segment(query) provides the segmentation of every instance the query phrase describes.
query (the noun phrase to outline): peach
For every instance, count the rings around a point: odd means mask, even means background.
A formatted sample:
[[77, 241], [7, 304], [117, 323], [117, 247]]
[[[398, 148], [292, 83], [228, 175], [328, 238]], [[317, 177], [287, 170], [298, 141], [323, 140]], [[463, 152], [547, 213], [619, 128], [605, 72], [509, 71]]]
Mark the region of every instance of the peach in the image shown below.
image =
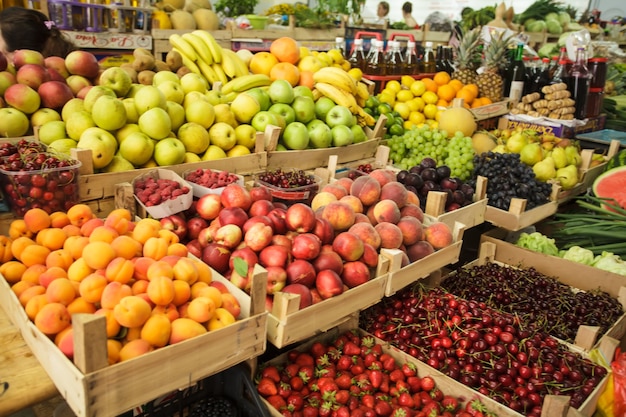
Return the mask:
[[350, 227], [349, 231], [357, 235], [363, 242], [368, 244], [377, 249], [380, 247], [381, 242], [381, 238], [377, 231], [375, 230], [374, 226], [369, 223], [365, 222], [359, 222], [361, 223], [356, 223], [351, 227]]
[[159, 220], [148, 218], [143, 218], [136, 223], [134, 228], [132, 232], [132, 237], [143, 245], [150, 237], [158, 237], [159, 230], [161, 230], [161, 225]]
[[117, 305], [114, 306], [113, 311], [113, 315], [120, 325], [129, 328], [142, 326], [149, 317], [150, 317], [152, 308], [149, 303], [139, 296], [129, 295], [120, 299]]
[[420, 206], [418, 201], [416, 204], [412, 203], [407, 203], [405, 206], [400, 209], [401, 215], [402, 217], [407, 216], [411, 216], [416, 218], [421, 222], [423, 222], [424, 218], [424, 213]]
[[39, 278], [47, 269], [45, 265], [37, 264], [27, 268], [23, 273], [21, 280], [27, 282], [35, 284], [39, 284]]
[[58, 228], [47, 228], [43, 229], [37, 233], [35, 239], [36, 243], [46, 247], [53, 251], [62, 248], [67, 237], [67, 235], [62, 229]]
[[237, 207], [242, 208], [245, 212], [249, 209], [252, 203], [251, 195], [247, 189], [243, 186], [239, 184], [235, 183], [231, 183], [225, 187], [220, 195], [220, 201], [223, 207], [227, 208], [230, 207]]
[[70, 220], [71, 224], [80, 227], [89, 220], [95, 217], [93, 212], [89, 206], [85, 204], [75, 204], [67, 210], [67, 215]]
[[411, 191], [407, 191], [407, 204], [413, 204], [419, 206], [420, 206], [420, 201], [419, 197], [415, 192]]
[[44, 305], [48, 304], [48, 299], [46, 294], [39, 294], [30, 298], [24, 307], [26, 313], [30, 320], [34, 320], [37, 314], [41, 309]]
[[351, 206], [345, 203], [338, 201], [332, 202], [325, 206], [322, 213], [322, 218], [327, 220], [331, 225], [335, 231], [343, 231], [349, 229], [354, 224], [355, 218], [355, 213]]
[[95, 269], [88, 266], [84, 258], [76, 259], [68, 269], [67, 274], [68, 278], [73, 281], [79, 282], [89, 275], [95, 272]]
[[121, 208], [112, 210], [105, 219], [104, 225], [113, 228], [120, 235], [126, 234], [130, 229], [131, 218], [131, 214], [129, 210]]
[[47, 212], [40, 208], [31, 208], [24, 214], [23, 218], [26, 226], [29, 231], [33, 233], [36, 233], [46, 228], [50, 227], [51, 221], [50, 216]]
[[114, 281], [107, 284], [104, 289], [100, 300], [100, 304], [102, 308], [108, 309], [112, 309], [124, 298], [132, 295], [132, 290], [130, 286], [123, 284]]
[[315, 195], [311, 201], [310, 205], [313, 210], [316, 211], [332, 202], [339, 201], [336, 195], [330, 192], [322, 190]]
[[353, 211], [356, 213], [362, 213], [364, 209], [363, 205], [361, 201], [358, 197], [351, 195], [347, 195], [342, 197], [339, 201], [343, 203], [345, 203], [352, 207]]
[[150, 237], [144, 242], [143, 251], [143, 256], [151, 258], [158, 261], [162, 258], [167, 255], [167, 251], [169, 243], [165, 238], [161, 237]]
[[68, 250], [74, 260], [81, 258], [84, 247], [89, 243], [89, 238], [84, 236], [78, 236], [68, 236], [65, 241], [63, 247], [64, 249]]
[[181, 280], [186, 281], [190, 286], [198, 280], [199, 274], [197, 264], [195, 261], [189, 258], [181, 257], [176, 262], [173, 267], [173, 276], [175, 280]]
[[453, 242], [453, 238], [452, 233], [450, 227], [446, 223], [440, 222], [436, 222], [427, 226], [424, 230], [424, 240], [428, 241], [433, 247], [436, 250], [444, 248], [452, 244]]
[[206, 333], [207, 329], [201, 324], [189, 318], [183, 318], [185, 317], [174, 320], [171, 324], [171, 332], [169, 342], [169, 344], [174, 344]]
[[19, 301], [22, 306], [25, 306], [29, 300], [33, 297], [37, 295], [45, 294], [46, 290], [44, 286], [38, 285], [34, 285], [22, 291], [22, 292], [18, 298]]
[[400, 210], [394, 200], [386, 199], [378, 201], [374, 206], [372, 213], [376, 223], [387, 222], [395, 224], [401, 219]]
[[65, 249], [57, 249], [50, 252], [46, 258], [45, 263], [46, 267], [50, 268], [57, 267], [67, 270], [73, 262], [74, 260], [71, 254], [71, 252]]
[[126, 361], [150, 352], [154, 350], [148, 341], [139, 338], [131, 341], [123, 345], [119, 353], [119, 361], [122, 362]]
[[175, 288], [172, 279], [168, 277], [164, 276], [157, 276], [150, 280], [148, 284], [146, 293], [147, 293], [150, 300], [156, 305], [167, 305], [171, 303], [174, 299], [175, 293]]
[[180, 242], [175, 242], [177, 243], [171, 243], [168, 247], [167, 252], [167, 256], [175, 256], [182, 257], [186, 258], [190, 252], [185, 244]]
[[67, 307], [68, 311], [71, 315], [79, 313], [94, 314], [96, 310], [96, 304], [89, 302], [82, 297], [76, 297]]
[[241, 307], [239, 302], [237, 298], [231, 293], [222, 293], [221, 296], [222, 299], [221, 308], [227, 310], [234, 318], [238, 318], [241, 313]]
[[95, 241], [87, 244], [83, 249], [82, 259], [84, 259], [86, 264], [91, 268], [96, 269], [105, 269], [107, 266], [116, 256], [115, 250], [109, 245], [111, 244], [101, 241]]
[[403, 244], [406, 246], [412, 245], [418, 241], [422, 240], [423, 234], [423, 227], [421, 221], [414, 217], [410, 216], [401, 217], [397, 224], [401, 231], [403, 236]]
[[174, 270], [171, 264], [165, 261], [156, 261], [148, 267], [146, 274], [148, 280], [150, 281], [157, 277], [166, 277], [172, 279], [174, 278]]
[[134, 278], [135, 267], [134, 263], [130, 260], [126, 259], [122, 257], [117, 257], [110, 262], [106, 267], [104, 275], [109, 282], [116, 281], [122, 283], [127, 284]]
[[149, 282], [148, 280], [136, 280], [131, 284], [132, 294], [135, 295], [139, 295], [147, 293], [147, 290]]
[[388, 169], [380, 168], [376, 169], [369, 173], [369, 176], [379, 182], [380, 186], [382, 187], [388, 183], [396, 180], [396, 174], [392, 171]]
[[396, 249], [400, 248], [403, 242], [403, 237], [401, 229], [395, 224], [388, 222], [382, 222], [374, 226], [381, 238], [381, 243], [380, 247], [388, 249]]
[[35, 326], [46, 335], [54, 335], [66, 328], [70, 326], [71, 318], [67, 310], [66, 306], [60, 303], [48, 303], [41, 308], [34, 319]]
[[50, 214], [51, 225], [49, 225], [53, 228], [57, 228], [61, 229], [66, 226], [71, 224], [69, 217], [66, 212], [61, 211], [57, 211]]
[[49, 283], [48, 287], [46, 289], [46, 293], [49, 303], [58, 303], [62, 304], [66, 306], [70, 303], [76, 298], [77, 294], [72, 283], [69, 279], [65, 278], [57, 278]]
[[170, 337], [171, 329], [171, 321], [165, 314], [152, 314], [141, 328], [140, 337], [154, 347], [158, 348], [167, 345]]
[[120, 325], [115, 318], [112, 309], [100, 308], [93, 314], [104, 316], [106, 321], [106, 331], [107, 337], [111, 338], [112, 337], [116, 337], [119, 333], [121, 329]]
[[101, 301], [104, 290], [108, 284], [107, 278], [99, 274], [93, 273], [83, 279], [79, 284], [79, 295], [85, 300], [92, 303], [98, 303]]
[[11, 287], [12, 292], [19, 298], [24, 290], [33, 286], [37, 284], [27, 281], [19, 281], [14, 284]]
[[114, 228], [110, 226], [103, 225], [97, 227], [93, 230], [89, 236], [89, 241], [91, 242], [100, 241], [110, 243], [119, 235], [118, 231]]
[[409, 262], [414, 262], [427, 256], [431, 254], [435, 251], [431, 244], [426, 241], [419, 241], [414, 244], [407, 247], [406, 250]]
[[328, 184], [323, 187], [321, 191], [324, 192], [328, 192], [335, 195], [337, 200], [339, 200], [343, 197], [349, 194], [348, 190], [346, 190], [346, 188], [341, 185], [337, 184]]
[[107, 341], [107, 348], [108, 362], [110, 366], [120, 361], [120, 352], [122, 348], [122, 343], [118, 340], [109, 338]]
[[393, 200], [397, 204], [398, 208], [402, 208], [407, 204], [408, 200], [408, 192], [403, 184], [399, 182], [394, 180], [385, 184], [381, 189], [380, 200], [388, 199]]
[[148, 280], [148, 270], [153, 263], [157, 262], [153, 259], [141, 256], [138, 257], [133, 258], [134, 270], [134, 275], [136, 279], [143, 280]]
[[368, 175], [366, 176], [361, 176], [356, 178], [353, 182], [350, 189], [350, 194], [359, 198], [364, 206], [369, 206], [376, 203], [379, 199], [381, 188], [381, 184], [375, 179]]
[[173, 303], [166, 306], [158, 306], [153, 307], [151, 315], [163, 315], [167, 317], [170, 322], [180, 317], [179, 312], [176, 305], [175, 306]]
[[231, 312], [225, 308], [217, 308], [214, 313], [212, 317], [207, 324], [207, 330], [212, 331], [218, 330], [227, 326], [235, 322], [236, 320], [235, 316]]
[[49, 248], [36, 244], [26, 246], [20, 256], [20, 261], [28, 267], [37, 264], [46, 264], [46, 259], [51, 252]]
[[73, 358], [74, 350], [73, 330], [71, 326], [70, 326], [55, 335], [54, 341], [55, 345], [61, 350], [61, 352], [71, 359]]
[[346, 231], [338, 234], [335, 238], [332, 245], [332, 249], [339, 254], [344, 261], [356, 261], [363, 255], [364, 249], [364, 244], [360, 237], [353, 233]]
[[15, 240], [20, 237], [26, 237], [30, 238], [34, 236], [34, 233], [29, 230], [26, 225], [24, 219], [15, 219], [10, 223], [8, 234], [10, 238]]
[[90, 237], [94, 230], [99, 227], [104, 225], [104, 220], [96, 217], [93, 218], [88, 220], [80, 226], [81, 234], [83, 236]]
[[0, 265], [0, 273], [10, 285], [19, 282], [26, 271], [28, 267], [22, 263], [18, 261], [9, 261]]
[[124, 235], [120, 235], [111, 242], [111, 247], [115, 250], [116, 256], [124, 258], [129, 260], [137, 256], [141, 256], [143, 248], [141, 243], [137, 241], [130, 236]]
[[187, 317], [199, 323], [205, 323], [210, 320], [213, 316], [216, 310], [216, 306], [212, 299], [207, 297], [199, 297], [192, 299], [187, 307], [187, 311], [186, 313]]
[[333, 184], [339, 186], [345, 189], [346, 193], [349, 194], [353, 181], [351, 178], [347, 177], [342, 177], [338, 179], [337, 180], [337, 181]]

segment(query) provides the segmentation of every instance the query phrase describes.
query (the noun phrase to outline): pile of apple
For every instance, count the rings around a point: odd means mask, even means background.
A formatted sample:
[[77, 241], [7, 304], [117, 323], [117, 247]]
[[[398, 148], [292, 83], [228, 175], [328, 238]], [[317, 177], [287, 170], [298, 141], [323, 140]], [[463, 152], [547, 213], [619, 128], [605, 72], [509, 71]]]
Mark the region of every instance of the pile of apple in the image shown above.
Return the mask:
[[220, 195], [208, 194], [195, 201], [188, 213], [170, 215], [160, 220], [163, 227], [171, 230], [187, 243], [188, 250], [231, 280], [233, 284], [245, 290], [249, 289], [253, 266], [258, 263], [268, 270], [267, 307], [271, 312], [272, 297], [277, 291], [300, 294], [300, 309], [340, 294], [349, 289], [368, 282], [375, 274], [380, 248], [399, 249], [404, 252], [403, 266], [417, 260], [453, 243], [450, 228], [443, 223], [422, 224], [423, 214], [415, 195], [407, 191], [404, 186], [393, 179], [394, 174], [385, 170], [374, 170], [372, 174], [352, 180], [347, 177], [323, 187], [310, 204], [297, 203], [290, 206], [274, 201], [265, 187], [254, 187], [249, 190], [237, 184], [229, 184]]
[[103, 219], [99, 218], [85, 204], [76, 204], [65, 212], [59, 211], [49, 214], [38, 208], [27, 211], [23, 218], [12, 221], [7, 236], [0, 236], [0, 273], [10, 286], [28, 316], [39, 330], [52, 339], [65, 355], [72, 358], [74, 352], [71, 316], [77, 313], [95, 314], [106, 317], [107, 345], [109, 364], [127, 360], [165, 346], [220, 329], [237, 321], [241, 312], [240, 302], [223, 281], [215, 280], [213, 271], [203, 262], [188, 256], [188, 250], [171, 231], [161, 227], [160, 221], [153, 219], [131, 220], [131, 212], [117, 208]]

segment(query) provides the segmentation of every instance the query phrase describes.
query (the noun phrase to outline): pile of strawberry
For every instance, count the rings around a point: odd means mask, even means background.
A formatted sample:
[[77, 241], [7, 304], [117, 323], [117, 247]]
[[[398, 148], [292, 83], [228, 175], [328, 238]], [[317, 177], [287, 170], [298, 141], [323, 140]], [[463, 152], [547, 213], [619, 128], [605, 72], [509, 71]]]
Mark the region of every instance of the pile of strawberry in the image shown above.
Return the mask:
[[279, 365], [269, 364], [261, 366], [255, 379], [259, 394], [285, 417], [376, 417], [380, 416], [401, 417], [426, 417], [431, 416], [454, 417], [464, 417], [488, 415], [483, 404], [476, 400], [468, 402], [463, 408], [458, 397], [444, 394], [436, 385], [435, 381], [430, 375], [417, 375], [416, 366], [409, 362], [400, 364], [370, 336], [361, 336], [357, 330], [341, 334], [336, 340], [329, 343], [314, 342], [308, 351], [291, 350], [287, 354], [287, 362]]

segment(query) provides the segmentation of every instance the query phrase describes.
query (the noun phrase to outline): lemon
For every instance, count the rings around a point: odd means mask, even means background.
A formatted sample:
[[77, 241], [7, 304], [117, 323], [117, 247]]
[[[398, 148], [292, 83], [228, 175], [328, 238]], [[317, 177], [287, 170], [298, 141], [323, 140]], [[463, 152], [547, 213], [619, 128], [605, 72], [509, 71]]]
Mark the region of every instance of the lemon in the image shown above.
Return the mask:
[[392, 81], [387, 82], [385, 88], [387, 90], [393, 91], [395, 93], [394, 94], [400, 91], [401, 89], [401, 85], [399, 81], [395, 80], [390, 80]]
[[411, 130], [415, 125], [414, 123], [409, 120], [405, 120], [403, 123], [403, 126], [405, 130]]
[[387, 103], [393, 106], [395, 103], [395, 95], [389, 93], [383, 92], [381, 92], [379, 96], [379, 101], [382, 103]]
[[438, 111], [438, 109], [436, 105], [432, 103], [428, 103], [424, 108], [423, 113], [427, 120], [428, 119], [434, 119]]
[[358, 68], [351, 68], [348, 72], [348, 73], [352, 78], [358, 82], [359, 81], [361, 81], [362, 77], [362, 71]]
[[415, 125], [419, 125], [425, 122], [425, 118], [426, 119], [424, 114], [418, 111], [412, 111], [409, 116], [409, 121]]
[[407, 103], [403, 102], [396, 102], [393, 108], [393, 110], [397, 112], [402, 118], [402, 119], [407, 120], [409, 117], [411, 111]]
[[396, 94], [396, 99], [401, 102], [407, 102], [413, 99], [414, 97], [410, 90], [403, 90], [405, 89], [398, 91]]
[[402, 85], [402, 86], [409, 87], [415, 82], [415, 79], [411, 76], [407, 75], [403, 75], [400, 80]]
[[413, 94], [415, 97], [419, 97], [423, 95], [426, 91], [426, 85], [423, 81], [419, 80], [415, 80], [410, 86], [410, 90]]
[[430, 91], [426, 91], [422, 96], [423, 99], [426, 104], [433, 104], [433, 105], [438, 102], [439, 98], [436, 93]]
[[[423, 98], [421, 97], [414, 97], [410, 102], [409, 106], [411, 107], [412, 111], [417, 111], [422, 112], [426, 104]], [[412, 108], [415, 107], [414, 109]]]
[[299, 56], [301, 60], [303, 57], [311, 55], [311, 52], [308, 47], [300, 46], [299, 51]]

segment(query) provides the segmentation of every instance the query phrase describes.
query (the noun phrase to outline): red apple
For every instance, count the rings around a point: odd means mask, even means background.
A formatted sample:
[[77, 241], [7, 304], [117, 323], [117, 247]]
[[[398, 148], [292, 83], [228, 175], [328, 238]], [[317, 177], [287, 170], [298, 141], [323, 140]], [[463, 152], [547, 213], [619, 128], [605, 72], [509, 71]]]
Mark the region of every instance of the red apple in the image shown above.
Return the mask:
[[202, 247], [206, 247], [207, 245], [213, 241], [213, 237], [215, 232], [218, 228], [216, 227], [209, 226], [199, 231], [198, 235], [197, 240]]
[[57, 56], [49, 56], [44, 59], [44, 66], [49, 70], [53, 69], [57, 73], [64, 79], [68, 78], [70, 75], [65, 64], [65, 59], [61, 57]]
[[315, 234], [311, 233], [303, 233], [295, 236], [292, 240], [292, 247], [291, 252], [293, 257], [297, 259], [313, 260], [320, 254], [321, 246], [321, 241]]
[[316, 288], [311, 288], [313, 289], [310, 289], [312, 301], [312, 304], [316, 304], [322, 301], [323, 301], [323, 299]]
[[239, 228], [243, 228], [243, 226], [248, 219], [248, 215], [242, 208], [236, 207], [225, 207], [220, 210], [218, 217], [221, 225], [226, 225], [230, 224], [238, 226]]
[[261, 222], [257, 222], [250, 227], [247, 231], [244, 236], [244, 241], [247, 246], [254, 251], [260, 251], [264, 248], [271, 244], [272, 240], [273, 232], [272, 227], [268, 225]]
[[259, 254], [259, 263], [264, 267], [275, 266], [279, 266], [284, 268], [290, 260], [290, 250], [284, 246], [276, 245], [270, 245], [261, 250]]
[[222, 274], [226, 272], [229, 268], [229, 262], [231, 253], [230, 249], [227, 248], [222, 245], [215, 243], [209, 243], [203, 250], [201, 260], [210, 266], [218, 272]]
[[313, 261], [313, 265], [318, 273], [323, 270], [328, 269], [333, 270], [339, 274], [341, 274], [343, 270], [343, 261], [339, 255], [335, 251], [329, 250], [331, 251], [324, 251]]
[[45, 66], [45, 58], [40, 52], [33, 50], [23, 49], [13, 51], [13, 64], [16, 70], [24, 65], [29, 64], [35, 64], [41, 66]]
[[41, 98], [42, 106], [53, 109], [60, 109], [70, 100], [75, 97], [68, 85], [64, 82], [52, 80], [42, 83], [37, 90]]
[[267, 285], [266, 294], [273, 294], [277, 292], [282, 290], [285, 286], [287, 282], [287, 274], [284, 268], [275, 266], [271, 266], [266, 268], [268, 276], [267, 279]]
[[295, 203], [286, 210], [285, 219], [288, 230], [295, 231], [299, 233], [304, 233], [313, 231], [316, 225], [316, 219], [315, 214], [311, 207], [306, 205], [303, 203]]
[[177, 214], [173, 214], [160, 219], [161, 227], [164, 229], [171, 231], [178, 236], [180, 242], [185, 240], [187, 236], [187, 223], [181, 215]]
[[310, 289], [304, 285], [300, 284], [288, 284], [283, 288], [281, 292], [286, 293], [299, 295], [300, 299], [299, 308], [302, 309], [307, 307], [312, 304], [312, 297]]
[[273, 309], [273, 295], [267, 294], [265, 298], [265, 310], [271, 313]]
[[272, 245], [276, 245], [283, 246], [287, 248], [289, 252], [291, 252], [292, 244], [292, 239], [286, 235], [275, 234], [272, 238]]
[[81, 50], [75, 50], [68, 54], [65, 59], [65, 64], [67, 69], [70, 74], [83, 76], [90, 79], [94, 79], [99, 74], [100, 68], [98, 60], [92, 53]]
[[222, 208], [222, 205], [220, 200], [220, 196], [215, 194], [206, 194], [198, 199], [195, 208], [196, 211], [200, 217], [206, 220], [212, 220], [217, 218]]
[[366, 282], [370, 280], [370, 272], [368, 267], [365, 263], [358, 261], [352, 262], [346, 262], [342, 273], [341, 278], [344, 284], [346, 284], [349, 288], [353, 288]]
[[245, 276], [241, 275], [236, 269], [230, 270], [230, 275], [228, 279], [236, 286], [241, 289], [245, 291], [249, 291], [251, 287], [251, 277], [253, 272], [253, 268], [249, 268]]
[[254, 225], [257, 223], [260, 223], [270, 227], [273, 232], [273, 224], [269, 217], [262, 215], [257, 215], [255, 216], [251, 216], [244, 224], [242, 228], [244, 234]]
[[267, 216], [269, 217], [273, 224], [273, 229], [275, 234], [285, 234], [287, 231], [287, 227], [285, 219], [286, 217], [286, 210], [282, 208], [275, 208], [269, 212]]
[[201, 230], [208, 227], [208, 222], [204, 219], [198, 216], [190, 218], [187, 222], [187, 237], [190, 239], [197, 239], [199, 234]]
[[314, 285], [315, 281], [316, 273], [315, 269], [311, 263], [305, 260], [300, 259], [296, 259], [287, 265], [285, 269], [287, 274], [287, 281], [289, 284], [298, 283], [302, 284], [310, 288]]
[[338, 253], [344, 261], [356, 261], [363, 255], [364, 249], [364, 243], [357, 235], [351, 232], [342, 232], [334, 239], [332, 247], [334, 251]]
[[335, 271], [331, 270], [321, 270], [317, 275], [315, 281], [315, 287], [319, 293], [322, 299], [327, 299], [339, 295], [343, 293], [343, 283], [341, 278]]
[[253, 201], [248, 211], [248, 215], [251, 217], [259, 215], [267, 216], [270, 211], [274, 209], [274, 204], [268, 200], [262, 199]]
[[247, 189], [243, 186], [239, 184], [235, 183], [231, 183], [225, 187], [220, 196], [221, 202], [224, 207], [237, 207], [242, 209], [246, 212], [250, 207], [252, 203], [250, 194]]

